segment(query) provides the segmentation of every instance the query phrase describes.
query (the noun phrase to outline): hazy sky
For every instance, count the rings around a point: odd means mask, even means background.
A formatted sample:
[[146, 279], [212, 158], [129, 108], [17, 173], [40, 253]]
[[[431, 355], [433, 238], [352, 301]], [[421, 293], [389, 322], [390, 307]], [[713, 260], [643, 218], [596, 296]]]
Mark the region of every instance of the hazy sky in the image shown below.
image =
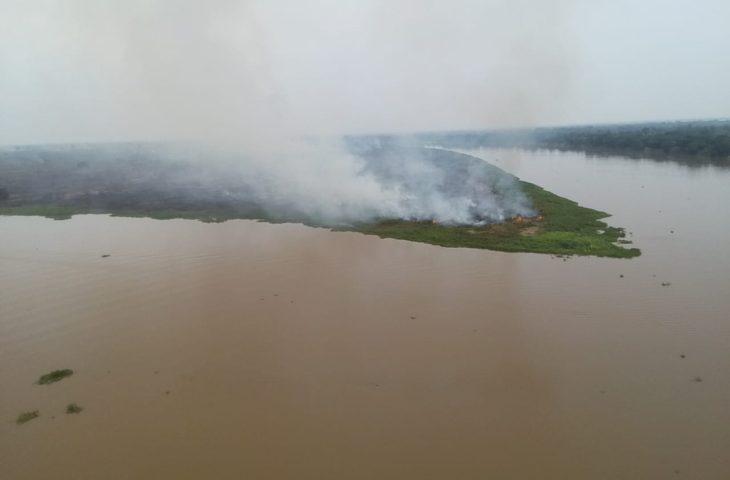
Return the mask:
[[0, 144], [146, 139], [235, 138], [247, 142], [272, 140], [279, 129], [300, 133], [381, 132], [697, 118], [730, 117], [730, 0], [572, 0], [319, 0], [201, 1], [185, 0], [0, 0]]

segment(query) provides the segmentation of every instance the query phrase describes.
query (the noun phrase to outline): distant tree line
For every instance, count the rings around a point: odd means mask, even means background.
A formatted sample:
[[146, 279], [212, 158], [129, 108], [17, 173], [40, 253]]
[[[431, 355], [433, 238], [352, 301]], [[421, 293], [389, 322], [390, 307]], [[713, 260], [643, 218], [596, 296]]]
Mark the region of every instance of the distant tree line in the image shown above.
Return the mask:
[[537, 133], [535, 141], [541, 147], [563, 150], [580, 150], [590, 152], [613, 152], [625, 155], [655, 157], [684, 157], [719, 160], [727, 162], [730, 157], [730, 122], [681, 123], [612, 127], [591, 127], [564, 129]]
[[618, 155], [676, 161], [689, 164], [713, 164], [730, 166], [730, 120], [677, 122], [571, 127], [541, 128], [528, 130], [472, 131], [416, 134], [416, 138], [423, 142], [436, 144], [449, 148], [510, 148], [547, 149], [577, 151], [597, 154]]

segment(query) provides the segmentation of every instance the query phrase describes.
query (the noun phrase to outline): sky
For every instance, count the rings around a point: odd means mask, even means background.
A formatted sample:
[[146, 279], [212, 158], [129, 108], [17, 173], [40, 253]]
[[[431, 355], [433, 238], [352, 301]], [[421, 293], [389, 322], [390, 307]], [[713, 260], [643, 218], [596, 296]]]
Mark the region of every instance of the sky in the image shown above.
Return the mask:
[[726, 0], [450, 0], [446, 1], [410, 0], [168, 0], [0, 0], [0, 145], [15, 144], [147, 140], [228, 140], [266, 146], [284, 130], [290, 135], [403, 132], [730, 117], [730, 3]]

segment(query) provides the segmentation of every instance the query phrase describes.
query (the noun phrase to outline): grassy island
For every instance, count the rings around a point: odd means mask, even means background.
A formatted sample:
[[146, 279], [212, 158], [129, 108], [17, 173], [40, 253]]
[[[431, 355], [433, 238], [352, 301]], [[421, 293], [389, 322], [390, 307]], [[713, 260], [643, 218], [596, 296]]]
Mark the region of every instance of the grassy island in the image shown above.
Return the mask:
[[[640, 249], [624, 247], [631, 242], [623, 239], [625, 234], [623, 229], [609, 226], [601, 219], [608, 217], [607, 213], [584, 207], [571, 200], [561, 197], [528, 182], [520, 182], [521, 187], [531, 200], [539, 214], [533, 217], [521, 217], [511, 218], [501, 223], [482, 225], [444, 225], [428, 221], [416, 221], [397, 219], [384, 219], [376, 222], [336, 228], [343, 231], [356, 231], [360, 233], [450, 247], [478, 248], [509, 252], [526, 252], [569, 255], [585, 255], [620, 258], [628, 258], [640, 256]], [[267, 221], [281, 221], [253, 215], [247, 210], [226, 209], [214, 210], [112, 210], [94, 209], [48, 204], [36, 204], [16, 207], [0, 207], [0, 215], [33, 215], [62, 220], [67, 219], [76, 214], [101, 213], [124, 217], [143, 217], [157, 219], [191, 219], [207, 222], [220, 222], [236, 219], [257, 219]]]
[[[443, 246], [475, 248], [514, 252], [630, 258], [641, 254], [637, 248], [628, 248], [623, 229], [609, 226], [603, 221], [609, 214], [581, 206], [531, 183], [522, 181], [495, 166], [469, 155], [444, 150], [380, 145], [354, 149], [354, 153], [364, 159], [366, 171], [384, 183], [395, 182], [408, 189], [409, 182], [418, 183], [401, 165], [417, 157], [420, 164], [440, 173], [444, 179], [436, 186], [442, 194], [462, 197], [468, 194], [477, 205], [486, 194], [498, 198], [517, 193], [532, 206], [533, 215], [513, 215], [501, 222], [475, 217], [477, 221], [464, 224], [442, 224], [434, 221], [386, 218], [363, 223], [327, 225], [309, 217], [294, 206], [274, 213], [269, 208], [241, 195], [235, 196], [235, 201], [221, 195], [222, 188], [218, 185], [184, 184], [178, 178], [196, 178], [186, 170], [178, 177], [172, 176], [183, 168], [179, 165], [170, 166], [156, 159], [145, 161], [144, 167], [150, 179], [144, 184], [131, 173], [139, 170], [140, 158], [119, 156], [110, 161], [96, 159], [100, 154], [95, 149], [40, 152], [24, 160], [22, 151], [0, 155], [0, 173], [5, 172], [5, 200], [0, 199], [0, 215], [32, 215], [64, 220], [76, 214], [109, 214], [116, 216], [162, 219], [194, 219], [206, 222], [221, 222], [233, 219], [253, 219], [277, 223], [290, 222]], [[50, 383], [71, 373], [59, 370], [38, 383]], [[226, 191], [233, 191], [236, 185], [228, 185]], [[36, 185], [45, 185], [41, 192]]]

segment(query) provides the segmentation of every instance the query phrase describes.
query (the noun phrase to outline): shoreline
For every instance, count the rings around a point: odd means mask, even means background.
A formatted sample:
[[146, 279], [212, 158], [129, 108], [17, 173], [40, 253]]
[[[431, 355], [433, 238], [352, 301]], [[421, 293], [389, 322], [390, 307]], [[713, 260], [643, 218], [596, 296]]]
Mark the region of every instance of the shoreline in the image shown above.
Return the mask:
[[625, 258], [638, 257], [642, 252], [637, 248], [627, 248], [623, 246], [632, 243], [625, 240], [625, 232], [623, 228], [609, 226], [601, 220], [607, 218], [610, 214], [582, 206], [571, 200], [557, 195], [531, 183], [519, 181], [521, 187], [531, 200], [538, 214], [533, 217], [510, 218], [500, 223], [481, 225], [443, 225], [429, 221], [415, 220], [389, 219], [349, 226], [331, 226], [312, 223], [297, 219], [275, 219], [252, 215], [250, 211], [229, 209], [132, 209], [86, 208], [74, 205], [54, 204], [37, 204], [0, 206], [0, 216], [40, 216], [57, 220], [68, 220], [74, 215], [87, 214], [105, 214], [118, 217], [147, 218], [159, 220], [178, 219], [197, 220], [206, 223], [218, 223], [230, 220], [255, 220], [270, 223], [295, 223], [338, 231], [348, 231], [445, 247], [486, 249], [495, 251]]

